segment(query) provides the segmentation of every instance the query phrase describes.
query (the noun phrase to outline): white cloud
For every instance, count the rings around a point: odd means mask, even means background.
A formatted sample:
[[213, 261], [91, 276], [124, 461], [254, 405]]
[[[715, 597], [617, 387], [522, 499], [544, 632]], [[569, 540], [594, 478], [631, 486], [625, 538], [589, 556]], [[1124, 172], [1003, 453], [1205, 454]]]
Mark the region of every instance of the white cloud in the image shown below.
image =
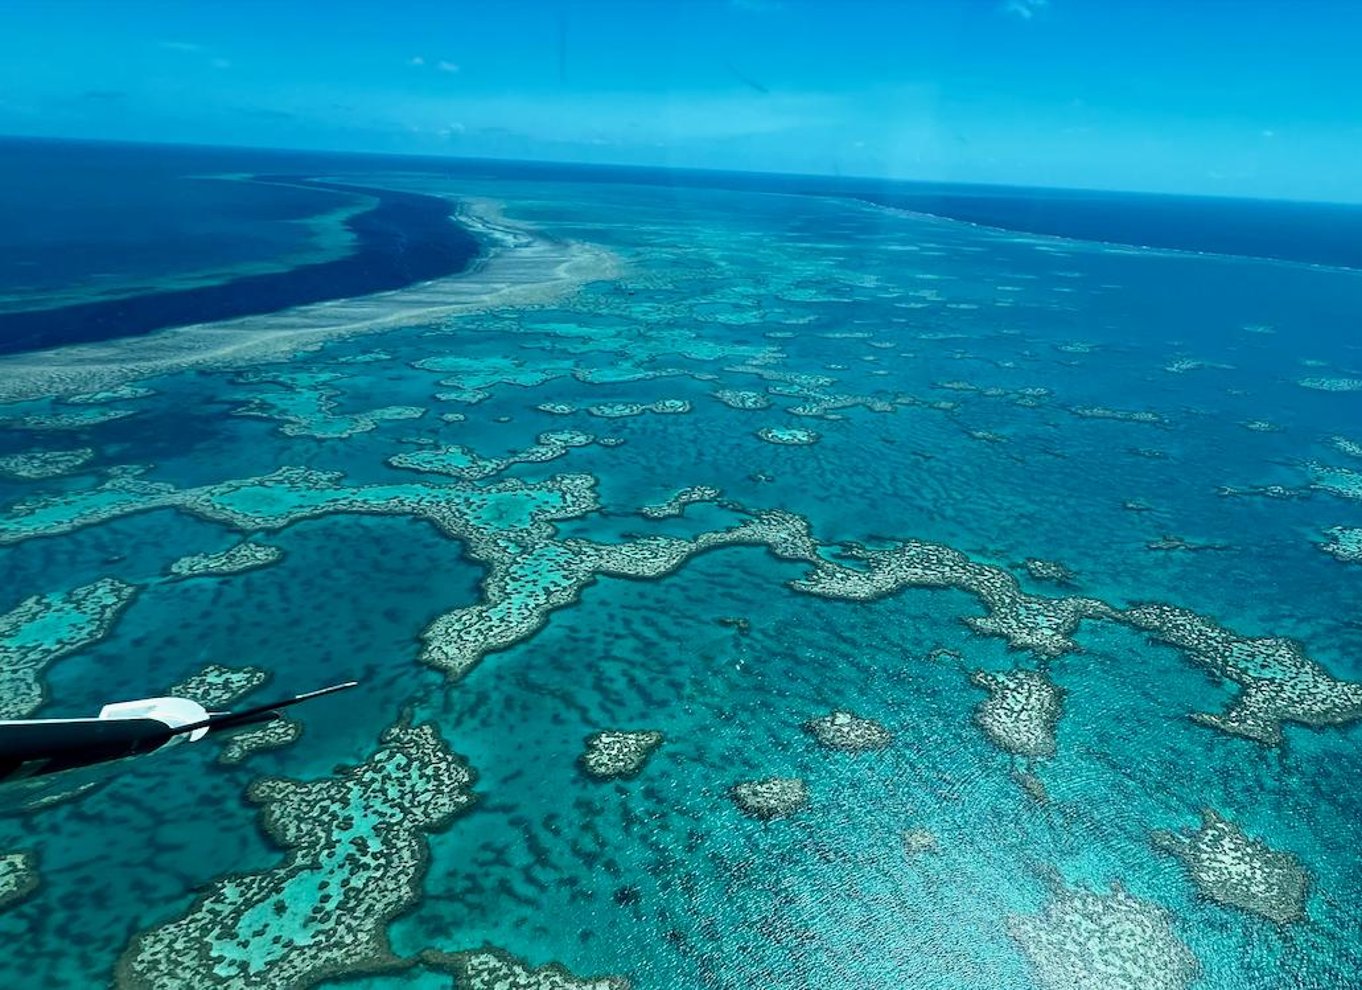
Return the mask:
[[1030, 20], [1044, 8], [1048, 5], [1048, 0], [1005, 0], [1002, 9], [1007, 13], [1018, 17], [1024, 20]]
[[410, 58], [407, 63], [410, 66], [417, 67], [424, 66], [426, 62], [425, 57], [417, 55]]
[[445, 60], [441, 60], [438, 64], [438, 68], [441, 72], [450, 73], [457, 73], [460, 69], [458, 64]]

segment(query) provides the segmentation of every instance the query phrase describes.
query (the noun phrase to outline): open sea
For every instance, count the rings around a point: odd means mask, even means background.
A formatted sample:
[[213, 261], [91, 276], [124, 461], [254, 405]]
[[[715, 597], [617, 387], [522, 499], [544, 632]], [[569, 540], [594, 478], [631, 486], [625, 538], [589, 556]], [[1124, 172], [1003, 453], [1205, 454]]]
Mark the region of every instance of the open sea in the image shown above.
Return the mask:
[[1362, 207], [574, 166], [5, 140], [0, 152], [0, 718], [95, 715], [104, 703], [178, 693], [221, 711], [354, 678], [360, 688], [289, 710], [287, 721], [82, 774], [0, 785], [0, 986], [158, 988], [853, 988], [869, 990], [1349, 990], [1362, 978]]

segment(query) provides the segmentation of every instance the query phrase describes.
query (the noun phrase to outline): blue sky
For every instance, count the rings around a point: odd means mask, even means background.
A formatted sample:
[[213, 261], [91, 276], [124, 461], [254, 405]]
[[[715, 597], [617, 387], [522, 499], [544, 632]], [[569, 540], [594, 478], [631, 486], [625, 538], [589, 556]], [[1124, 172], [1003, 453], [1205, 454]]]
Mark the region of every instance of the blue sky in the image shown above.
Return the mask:
[[1362, 201], [1362, 3], [1329, 1], [1196, 0], [840, 0], [501, 0], [371, 3], [238, 0], [230, 4], [133, 0], [7, 0], [0, 32], [0, 133], [644, 164], [1356, 201]]

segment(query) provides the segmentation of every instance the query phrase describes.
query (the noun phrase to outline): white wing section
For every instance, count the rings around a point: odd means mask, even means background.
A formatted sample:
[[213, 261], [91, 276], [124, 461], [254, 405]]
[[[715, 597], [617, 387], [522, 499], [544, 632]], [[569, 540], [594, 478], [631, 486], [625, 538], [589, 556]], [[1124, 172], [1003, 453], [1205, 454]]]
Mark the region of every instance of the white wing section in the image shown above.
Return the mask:
[[[159, 697], [108, 704], [101, 709], [98, 718], [103, 719], [122, 719], [145, 718], [154, 719], [162, 722], [172, 729], [202, 721], [208, 718], [209, 713], [202, 705], [189, 699], [174, 697]], [[208, 728], [204, 727], [187, 734], [190, 741], [197, 741], [207, 734]], [[175, 737], [173, 742], [185, 737]]]

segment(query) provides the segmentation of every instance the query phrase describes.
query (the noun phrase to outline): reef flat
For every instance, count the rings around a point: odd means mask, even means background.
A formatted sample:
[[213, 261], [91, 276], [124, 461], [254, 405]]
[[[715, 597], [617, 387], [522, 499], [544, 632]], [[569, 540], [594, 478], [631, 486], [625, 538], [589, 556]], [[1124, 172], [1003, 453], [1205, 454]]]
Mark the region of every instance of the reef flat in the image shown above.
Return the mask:
[[266, 778], [253, 783], [248, 796], [262, 807], [262, 825], [290, 856], [275, 869], [221, 880], [182, 918], [138, 935], [118, 964], [117, 985], [128, 988], [155, 987], [186, 980], [199, 987], [309, 987], [328, 976], [381, 970], [401, 965], [389, 949], [386, 922], [415, 901], [426, 862], [424, 833], [439, 827], [472, 803], [470, 769], [450, 752], [432, 726], [396, 725], [384, 735], [381, 746], [368, 761], [336, 777], [308, 783]]
[[28, 597], [11, 611], [0, 616], [0, 717], [22, 718], [36, 711], [47, 698], [43, 675], [49, 665], [103, 639], [138, 592], [136, 588], [111, 577], [66, 591]]

